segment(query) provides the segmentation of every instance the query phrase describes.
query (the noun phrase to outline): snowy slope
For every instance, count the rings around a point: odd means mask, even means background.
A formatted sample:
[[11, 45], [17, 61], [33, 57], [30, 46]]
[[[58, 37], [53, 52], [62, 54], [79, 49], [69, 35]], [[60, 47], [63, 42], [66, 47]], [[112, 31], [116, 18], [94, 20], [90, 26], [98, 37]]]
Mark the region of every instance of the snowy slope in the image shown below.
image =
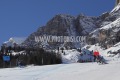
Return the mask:
[[62, 59], [63, 63], [76, 63], [79, 59], [80, 52], [77, 52], [79, 51], [72, 49], [74, 50], [64, 50], [64, 54], [62, 54]]
[[105, 50], [104, 53], [106, 53], [107, 56], [114, 55], [116, 54], [112, 54], [110, 53], [117, 52], [118, 53], [118, 57], [120, 57], [120, 53], [118, 52], [120, 49], [120, 42], [116, 44], [112, 47]]
[[[110, 29], [114, 29], [115, 33], [116, 32], [120, 30], [120, 4], [119, 4], [110, 12], [108, 18], [107, 16], [105, 20], [107, 21], [103, 21], [102, 25], [101, 26], [103, 27], [99, 28], [98, 28], [89, 34], [94, 34], [91, 36], [95, 37], [98, 36], [100, 30], [103, 29], [107, 30]], [[104, 25], [105, 24], [107, 25]]]
[[[66, 64], [77, 63], [81, 60], [87, 61], [88, 60], [89, 60], [93, 61], [93, 56], [88, 54], [86, 54], [89, 53], [89, 51], [87, 52], [88, 51], [84, 50], [81, 52], [80, 52], [75, 49], [71, 49], [73, 50], [64, 50], [63, 54], [60, 50], [61, 57], [62, 55], [62, 63]], [[83, 52], [85, 51], [87, 53], [85, 54]], [[81, 56], [81, 54], [82, 54], [82, 55]]]
[[99, 65], [96, 63], [85, 63], [69, 64], [52, 65], [48, 66], [31, 66], [24, 68], [12, 68], [4, 69], [0, 69], [0, 80], [119, 80], [120, 78], [119, 73], [120, 75], [120, 62], [116, 62], [118, 63], [113, 63], [105, 65]]
[[[102, 48], [101, 46], [95, 45], [87, 45], [84, 47], [83, 48], [89, 47], [88, 51], [89, 50], [92, 51], [93, 49], [93, 51], [97, 49], [99, 51], [100, 55], [104, 56], [105, 58], [107, 55], [107, 58], [111, 56], [111, 57], [115, 58], [113, 57], [118, 57], [119, 59], [120, 55], [120, 52], [117, 51], [120, 51], [120, 42], [119, 42], [114, 45], [114, 46], [107, 49]], [[115, 52], [118, 54], [113, 54]]]
[[99, 31], [103, 29], [106, 30], [112, 29], [115, 33], [116, 32], [120, 31], [120, 18], [118, 18], [118, 19], [105, 26], [101, 28], [99, 28], [90, 33], [91, 35], [92, 33], [92, 37], [98, 37], [99, 33]]

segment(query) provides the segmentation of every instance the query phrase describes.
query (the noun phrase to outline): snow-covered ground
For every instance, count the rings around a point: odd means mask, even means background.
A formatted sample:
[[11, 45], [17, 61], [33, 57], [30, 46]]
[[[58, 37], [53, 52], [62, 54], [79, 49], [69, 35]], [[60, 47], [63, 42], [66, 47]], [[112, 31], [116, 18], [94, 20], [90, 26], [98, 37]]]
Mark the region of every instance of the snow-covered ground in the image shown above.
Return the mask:
[[[90, 46], [89, 51], [97, 49], [100, 53], [100, 55], [104, 56], [104, 58], [108, 61], [107, 63], [109, 64], [99, 65], [99, 64], [95, 62], [83, 63], [77, 63], [79, 56], [81, 53], [74, 49], [70, 50], [64, 50], [64, 52], [60, 54], [62, 54], [63, 63], [68, 63], [66, 64], [53, 65], [41, 66], [30, 66], [23, 68], [15, 67], [17, 68], [12, 68], [0, 69], [0, 80], [33, 80], [119, 80], [120, 78], [119, 73], [120, 75], [120, 55], [117, 55], [113, 57], [108, 57], [109, 54], [106, 53], [109, 51], [116, 51], [120, 49], [120, 43], [117, 43], [112, 47], [108, 49], [104, 50], [99, 46], [97, 45], [87, 45], [83, 48]], [[87, 55], [83, 57], [86, 58]], [[16, 54], [18, 53], [14, 53], [12, 54]], [[21, 53], [23, 53], [22, 50]], [[67, 64], [70, 63], [72, 64]]]
[[108, 64], [103, 65], [99, 65], [96, 63], [82, 63], [66, 64], [53, 65], [43, 66], [30, 66], [23, 68], [14, 68], [0, 69], [0, 80], [119, 80], [120, 78], [120, 63], [119, 61], [115, 61], [115, 62]]
[[[95, 49], [99, 50], [100, 54], [104, 56], [104, 58], [109, 62], [107, 62], [108, 64], [99, 65], [99, 64], [95, 62], [81, 63], [77, 63], [77, 62], [79, 58], [80, 52], [74, 49], [70, 50], [64, 50], [64, 53], [60, 53], [62, 54], [63, 63], [66, 63], [64, 64], [53, 65], [41, 66], [28, 66], [24, 68], [18, 68], [20, 67], [12, 68], [0, 69], [0, 80], [119, 80], [120, 78], [119, 73], [120, 75], [120, 59], [117, 55], [113, 57], [111, 57], [105, 56], [107, 51], [114, 49], [114, 50], [118, 49], [119, 45], [119, 43], [118, 43], [114, 46], [110, 48], [112, 49], [105, 50], [101, 49], [100, 46], [91, 45], [89, 49], [89, 50], [93, 50]], [[86, 56], [83, 57], [86, 58]], [[70, 63], [72, 64], [67, 64]]]

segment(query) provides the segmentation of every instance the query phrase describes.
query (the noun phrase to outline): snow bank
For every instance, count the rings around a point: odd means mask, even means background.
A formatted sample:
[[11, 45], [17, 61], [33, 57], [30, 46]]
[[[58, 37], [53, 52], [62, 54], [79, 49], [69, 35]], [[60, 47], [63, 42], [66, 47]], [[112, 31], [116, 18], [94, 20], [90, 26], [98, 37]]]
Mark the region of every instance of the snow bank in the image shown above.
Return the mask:
[[79, 51], [72, 49], [74, 50], [64, 50], [64, 53], [62, 55], [62, 59], [63, 63], [76, 63], [79, 59], [80, 52], [77, 52]]

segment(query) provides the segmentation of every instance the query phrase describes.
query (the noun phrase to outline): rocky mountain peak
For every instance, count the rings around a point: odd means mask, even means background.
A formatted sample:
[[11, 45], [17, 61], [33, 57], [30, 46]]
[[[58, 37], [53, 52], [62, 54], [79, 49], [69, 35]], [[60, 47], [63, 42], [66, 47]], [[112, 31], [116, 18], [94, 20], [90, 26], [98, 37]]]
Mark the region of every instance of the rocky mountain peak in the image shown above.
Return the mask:
[[[59, 14], [55, 16], [50, 20], [49, 20], [45, 26], [41, 27], [35, 32], [30, 35], [23, 44], [28, 46], [32, 46], [33, 47], [37, 45], [41, 45], [41, 43], [36, 43], [34, 37], [37, 36], [45, 35], [62, 36], [87, 36], [88, 38], [87, 37], [88, 41], [88, 44], [94, 44], [98, 42], [100, 42], [102, 44], [106, 44], [106, 43], [108, 44], [115, 40], [118, 40], [119, 36], [117, 39], [116, 34], [118, 34], [119, 31], [120, 30], [115, 27], [116, 25], [116, 21], [118, 25], [119, 21], [120, 15], [120, 4], [119, 4], [110, 12], [106, 12], [102, 14], [103, 15], [97, 17], [87, 16], [83, 14], [81, 14], [77, 16], [73, 16], [66, 14]], [[77, 48], [79, 44], [79, 48], [81, 45], [81, 43], [77, 44], [77, 47], [76, 44], [76, 43], [47, 43], [48, 45], [48, 47], [53, 47], [55, 48], [62, 45], [63, 44], [65, 45], [63, 46], [70, 46], [75, 47]], [[106, 27], [112, 27], [106, 30], [106, 29], [103, 28]], [[119, 25], [118, 26], [119, 28]]]

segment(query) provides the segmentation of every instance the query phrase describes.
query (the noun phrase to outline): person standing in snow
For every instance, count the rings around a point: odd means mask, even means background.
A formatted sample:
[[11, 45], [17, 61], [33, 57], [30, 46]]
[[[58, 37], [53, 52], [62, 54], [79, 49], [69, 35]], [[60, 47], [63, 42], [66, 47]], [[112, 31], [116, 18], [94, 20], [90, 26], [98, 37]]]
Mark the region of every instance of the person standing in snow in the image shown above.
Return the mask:
[[94, 62], [97, 61], [95, 60], [99, 58], [99, 51], [97, 50], [95, 50], [93, 54], [94, 58]]

